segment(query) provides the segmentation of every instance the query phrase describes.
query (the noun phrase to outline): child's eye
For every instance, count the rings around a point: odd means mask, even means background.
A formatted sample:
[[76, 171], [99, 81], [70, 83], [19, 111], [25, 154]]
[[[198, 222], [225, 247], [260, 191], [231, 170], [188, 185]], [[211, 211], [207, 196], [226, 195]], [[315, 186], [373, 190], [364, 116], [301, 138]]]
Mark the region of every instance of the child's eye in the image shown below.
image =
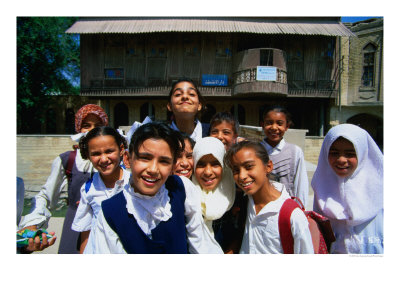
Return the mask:
[[232, 170], [232, 172], [234, 175], [239, 173], [239, 169], [234, 167]]
[[352, 158], [357, 157], [356, 153], [354, 152], [346, 152], [345, 155], [347, 158]]
[[252, 169], [253, 165], [252, 164], [248, 164], [246, 165], [245, 166], [246, 170], [248, 170]]
[[160, 163], [166, 165], [170, 165], [171, 163], [171, 161], [167, 159], [162, 159], [161, 158]]

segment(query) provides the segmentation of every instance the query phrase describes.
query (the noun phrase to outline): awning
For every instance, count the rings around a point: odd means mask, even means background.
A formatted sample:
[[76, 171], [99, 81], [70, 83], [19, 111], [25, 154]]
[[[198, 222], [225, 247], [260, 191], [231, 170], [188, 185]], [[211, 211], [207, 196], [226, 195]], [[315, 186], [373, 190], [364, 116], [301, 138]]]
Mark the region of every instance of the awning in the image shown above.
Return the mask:
[[355, 36], [347, 27], [340, 22], [340, 18], [330, 17], [273, 17], [269, 18], [249, 17], [187, 17], [153, 17], [93, 18], [83, 18], [74, 23], [66, 32], [70, 34], [130, 34], [151, 33], [174, 32], [202, 32], [225, 33], [244, 33], [267, 34], [285, 34], [308, 35], [339, 36]]

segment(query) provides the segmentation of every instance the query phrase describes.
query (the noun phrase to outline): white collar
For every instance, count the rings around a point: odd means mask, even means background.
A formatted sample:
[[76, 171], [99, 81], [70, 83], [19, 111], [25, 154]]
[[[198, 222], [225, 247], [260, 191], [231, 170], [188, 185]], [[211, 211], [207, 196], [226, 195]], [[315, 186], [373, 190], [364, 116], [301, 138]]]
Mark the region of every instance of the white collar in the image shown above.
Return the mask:
[[164, 184], [157, 193], [153, 196], [148, 196], [136, 193], [130, 183], [125, 185], [123, 192], [126, 199], [127, 203], [126, 207], [128, 212], [134, 216], [139, 226], [142, 230], [147, 236], [151, 237], [151, 231], [162, 221], [166, 221], [172, 217], [171, 207], [167, 189], [166, 189]]
[[[284, 185], [278, 182], [272, 181], [270, 181], [276, 190], [278, 190], [281, 194], [278, 199], [275, 200], [270, 202], [261, 209], [257, 216], [268, 213], [279, 213], [284, 201], [289, 198], [291, 198], [286, 189]], [[253, 196], [248, 195], [250, 201], [251, 201], [254, 212], [255, 213], [254, 205], [254, 201], [252, 197]]]
[[282, 140], [274, 147], [269, 144], [266, 140], [266, 138], [264, 138], [263, 143], [266, 147], [268, 153], [273, 150], [275, 150], [282, 151], [282, 150], [286, 143], [283, 137]]
[[[201, 123], [200, 121], [196, 119], [196, 121], [195, 119], [196, 125], [193, 131], [190, 136], [195, 142], [196, 142], [202, 138], [202, 128]], [[174, 121], [172, 121], [171, 126], [171, 128], [175, 130], [180, 132], [180, 129], [179, 129]]]

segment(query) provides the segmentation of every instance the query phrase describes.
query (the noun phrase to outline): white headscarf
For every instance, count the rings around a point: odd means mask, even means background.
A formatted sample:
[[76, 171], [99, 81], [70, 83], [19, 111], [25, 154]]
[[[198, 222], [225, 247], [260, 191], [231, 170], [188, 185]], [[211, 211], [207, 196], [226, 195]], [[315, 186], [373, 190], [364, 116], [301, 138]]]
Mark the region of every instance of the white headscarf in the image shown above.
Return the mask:
[[192, 180], [195, 185], [202, 194], [202, 202], [203, 212], [203, 216], [206, 221], [216, 220], [222, 217], [224, 213], [232, 207], [235, 196], [235, 186], [233, 176], [230, 168], [224, 166], [224, 162], [225, 148], [222, 142], [216, 138], [212, 137], [206, 137], [197, 141], [193, 150], [194, 168], [195, 170], [199, 160], [205, 155], [212, 154], [219, 162], [223, 168], [222, 179], [215, 190], [209, 192], [202, 190], [201, 186], [194, 175]]
[[[383, 208], [383, 155], [378, 147], [367, 131], [355, 125], [349, 124], [341, 124], [330, 129], [325, 138], [321, 150], [317, 168], [312, 179], [311, 184], [315, 194], [315, 200], [314, 204], [322, 211], [325, 216], [337, 220], [345, 220], [348, 225], [353, 226], [361, 224], [374, 218]], [[353, 143], [357, 155], [358, 163], [357, 168], [351, 176], [346, 178], [339, 177], [333, 170], [329, 164], [328, 159], [329, 150], [333, 142], [339, 137], [343, 137]]]

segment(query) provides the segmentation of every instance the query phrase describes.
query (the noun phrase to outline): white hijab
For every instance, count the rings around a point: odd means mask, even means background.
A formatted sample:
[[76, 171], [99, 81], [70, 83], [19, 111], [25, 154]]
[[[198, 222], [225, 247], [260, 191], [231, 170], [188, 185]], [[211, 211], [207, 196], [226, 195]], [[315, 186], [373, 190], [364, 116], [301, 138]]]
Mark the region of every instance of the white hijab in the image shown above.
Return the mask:
[[209, 192], [202, 190], [201, 186], [197, 180], [195, 174], [192, 178], [193, 183], [202, 195], [202, 202], [203, 212], [203, 216], [206, 221], [216, 220], [222, 217], [224, 213], [232, 207], [235, 196], [235, 186], [233, 176], [231, 171], [228, 167], [224, 166], [224, 162], [225, 148], [222, 142], [216, 138], [212, 137], [206, 137], [197, 141], [193, 150], [194, 168], [195, 170], [199, 160], [205, 155], [212, 154], [219, 162], [223, 168], [222, 179], [215, 190]]
[[[317, 168], [312, 179], [311, 184], [315, 194], [314, 206], [316, 206], [322, 211], [324, 215], [332, 219], [339, 220], [345, 220], [348, 225], [353, 226], [361, 224], [374, 218], [383, 208], [383, 154], [369, 134], [363, 129], [355, 125], [349, 124], [341, 124], [330, 129], [325, 138], [321, 150]], [[346, 178], [338, 177], [329, 164], [328, 159], [329, 150], [333, 142], [339, 137], [343, 137], [353, 143], [357, 155], [358, 163], [357, 168], [351, 176]]]

